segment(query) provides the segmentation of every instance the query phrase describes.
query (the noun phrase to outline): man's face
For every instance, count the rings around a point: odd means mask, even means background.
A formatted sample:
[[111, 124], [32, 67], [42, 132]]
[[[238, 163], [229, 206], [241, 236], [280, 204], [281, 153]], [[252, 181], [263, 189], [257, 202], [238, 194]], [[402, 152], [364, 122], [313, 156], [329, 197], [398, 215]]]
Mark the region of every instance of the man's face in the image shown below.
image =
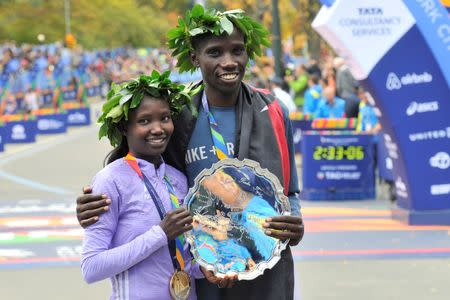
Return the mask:
[[239, 187], [231, 176], [221, 171], [219, 171], [203, 179], [202, 183], [204, 187], [216, 196], [228, 207], [237, 208], [235, 207], [240, 207], [240, 203], [238, 203], [238, 199], [240, 191]]
[[367, 96], [365, 91], [358, 91], [358, 97], [362, 102], [367, 103], [368, 101]]
[[239, 87], [245, 73], [245, 68], [248, 61], [248, 55], [245, 48], [244, 37], [240, 31], [234, 30], [232, 34], [219, 36], [210, 35], [204, 38], [196, 45], [196, 49], [191, 57], [193, 64], [199, 67], [202, 73], [203, 79], [208, 88], [223, 94], [227, 94], [235, 92]]
[[334, 102], [335, 94], [334, 89], [330, 88], [328, 88], [324, 90], [324, 95], [326, 99], [327, 102], [331, 104]]

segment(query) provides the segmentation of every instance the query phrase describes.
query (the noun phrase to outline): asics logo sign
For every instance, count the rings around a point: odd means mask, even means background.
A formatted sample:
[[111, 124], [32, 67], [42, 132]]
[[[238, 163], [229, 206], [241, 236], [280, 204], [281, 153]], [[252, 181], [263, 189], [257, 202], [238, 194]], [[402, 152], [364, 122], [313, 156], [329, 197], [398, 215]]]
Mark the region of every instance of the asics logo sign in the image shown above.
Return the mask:
[[417, 113], [422, 113], [438, 111], [439, 109], [439, 102], [435, 101], [429, 102], [425, 102], [419, 103], [415, 101], [411, 102], [406, 110], [406, 115], [411, 116]]
[[411, 73], [407, 73], [407, 74], [401, 77], [399, 77], [396, 73], [392, 72], [390, 72], [387, 77], [386, 84], [386, 88], [391, 91], [394, 90], [398, 90], [402, 88], [403, 86], [410, 85], [420, 84], [432, 82], [433, 78], [432, 75], [427, 72], [423, 72], [422, 74]]

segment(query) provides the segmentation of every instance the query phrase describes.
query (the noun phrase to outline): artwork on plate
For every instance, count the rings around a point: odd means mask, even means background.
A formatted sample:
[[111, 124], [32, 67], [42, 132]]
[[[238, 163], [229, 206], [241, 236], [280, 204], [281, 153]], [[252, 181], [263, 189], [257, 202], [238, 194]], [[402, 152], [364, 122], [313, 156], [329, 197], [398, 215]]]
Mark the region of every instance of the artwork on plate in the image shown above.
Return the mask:
[[212, 271], [219, 277], [232, 273], [238, 274], [239, 280], [251, 280], [262, 274], [265, 269], [272, 268], [280, 258], [281, 251], [285, 249], [288, 241], [281, 241], [266, 235], [263, 225], [268, 217], [290, 214], [289, 202], [278, 179], [266, 169], [261, 168], [257, 162], [250, 160], [224, 159], [215, 164], [209, 169], [202, 171], [195, 180], [195, 184], [189, 191], [185, 202], [194, 219], [194, 229], [186, 234], [186, 235], [195, 259], [205, 268]]

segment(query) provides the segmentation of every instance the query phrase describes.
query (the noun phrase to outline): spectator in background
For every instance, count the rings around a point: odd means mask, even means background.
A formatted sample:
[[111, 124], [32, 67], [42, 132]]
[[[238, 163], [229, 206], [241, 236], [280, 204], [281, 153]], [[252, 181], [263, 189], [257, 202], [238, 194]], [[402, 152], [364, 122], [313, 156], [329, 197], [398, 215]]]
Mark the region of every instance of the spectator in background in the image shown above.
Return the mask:
[[324, 67], [322, 74], [322, 78], [325, 83], [326, 81], [326, 86], [332, 87], [332, 88], [336, 89], [336, 78], [335, 71], [333, 67], [328, 65]]
[[316, 111], [321, 98], [322, 88], [320, 84], [319, 83], [319, 77], [315, 74], [313, 74], [309, 77], [308, 82], [308, 88], [305, 93], [304, 96], [304, 100], [303, 113], [309, 115], [313, 115]]
[[317, 110], [315, 114], [315, 118], [345, 118], [345, 101], [342, 99], [336, 96], [334, 89], [330, 87], [326, 87], [323, 92], [324, 99], [322, 99], [319, 103]]
[[25, 94], [24, 99], [24, 107], [27, 113], [29, 113], [31, 112], [39, 109], [39, 105], [38, 96], [37, 92], [30, 87], [29, 87]]
[[359, 83], [355, 80], [354, 92], [346, 98], [344, 99], [345, 103], [345, 113], [347, 118], [357, 118], [358, 116], [359, 109], [360, 99], [358, 95]]
[[336, 70], [336, 95], [344, 99], [350, 96], [354, 93], [355, 80], [350, 71], [348, 66], [345, 63], [344, 59], [340, 57], [336, 57], [333, 62]]
[[15, 114], [17, 111], [17, 103], [15, 98], [13, 94], [8, 91], [6, 91], [3, 96], [4, 96], [2, 102], [1, 104], [0, 102], [0, 115], [8, 115]]
[[305, 67], [303, 64], [299, 64], [295, 70], [294, 74], [286, 77], [290, 88], [294, 96], [294, 102], [298, 109], [301, 109], [304, 105], [304, 94], [308, 87], [308, 75]]
[[298, 109], [294, 102], [290, 94], [285, 91], [282, 87], [284, 86], [284, 81], [282, 78], [278, 77], [272, 77], [269, 82], [271, 91], [274, 95], [276, 99], [277, 99], [287, 108], [289, 112], [294, 112]]
[[340, 57], [336, 57], [333, 62], [336, 70], [336, 95], [341, 98], [345, 100], [346, 104], [346, 109], [345, 109], [347, 117], [356, 117], [358, 110], [358, 105], [359, 101], [356, 100], [355, 93], [355, 87], [359, 85], [352, 75], [349, 68], [345, 63], [344, 59]]
[[369, 104], [368, 100], [368, 96], [365, 90], [361, 87], [357, 88], [358, 96], [360, 100], [359, 107], [358, 120], [356, 130], [358, 131], [376, 134], [381, 130], [381, 126], [375, 114], [373, 107]]
[[313, 74], [318, 76], [318, 78], [320, 78], [322, 77], [322, 73], [320, 68], [318, 64], [316, 59], [310, 59], [307, 69], [307, 72], [312, 75], [314, 75]]

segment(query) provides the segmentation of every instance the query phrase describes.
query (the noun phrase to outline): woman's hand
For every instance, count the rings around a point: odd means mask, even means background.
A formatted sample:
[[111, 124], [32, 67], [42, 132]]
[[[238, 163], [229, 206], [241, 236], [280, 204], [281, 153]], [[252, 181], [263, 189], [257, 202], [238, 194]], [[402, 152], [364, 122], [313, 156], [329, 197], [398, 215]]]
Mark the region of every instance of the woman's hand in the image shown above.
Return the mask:
[[165, 215], [163, 220], [160, 222], [160, 226], [166, 234], [169, 241], [174, 239], [178, 236], [192, 229], [193, 228], [192, 224], [193, 220], [192, 216], [189, 213], [184, 207], [180, 207], [170, 211]]
[[285, 241], [285, 240], [290, 239], [289, 246], [295, 246], [300, 242], [303, 237], [304, 233], [304, 225], [301, 217], [297, 216], [277, 216], [266, 219], [266, 223], [263, 225], [265, 229], [265, 233], [269, 236]]

